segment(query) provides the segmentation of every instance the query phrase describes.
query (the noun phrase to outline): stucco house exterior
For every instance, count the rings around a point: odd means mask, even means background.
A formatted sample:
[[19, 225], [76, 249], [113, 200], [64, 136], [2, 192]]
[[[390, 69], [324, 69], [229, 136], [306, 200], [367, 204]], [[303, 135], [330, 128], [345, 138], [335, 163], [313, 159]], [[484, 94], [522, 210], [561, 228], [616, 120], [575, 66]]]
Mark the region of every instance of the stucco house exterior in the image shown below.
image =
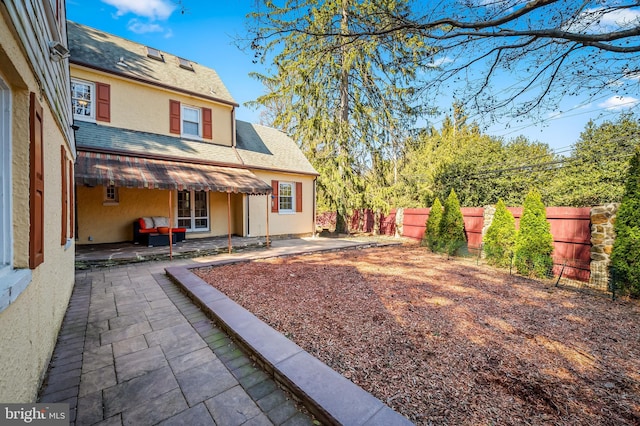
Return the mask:
[[75, 179], [77, 194], [77, 245], [129, 241], [133, 239], [133, 222], [140, 217], [171, 217], [172, 226], [186, 228], [186, 239], [232, 234], [241, 236], [290, 235], [310, 235], [314, 232], [316, 172], [292, 139], [275, 129], [236, 120], [235, 112], [238, 105], [214, 70], [180, 57], [69, 21], [68, 25], [72, 102], [78, 156]]
[[0, 398], [3, 403], [35, 402], [39, 387], [47, 368], [74, 284], [74, 235], [73, 182], [75, 147], [72, 123], [65, 11], [65, 2], [61, 0], [16, 0], [0, 2]]

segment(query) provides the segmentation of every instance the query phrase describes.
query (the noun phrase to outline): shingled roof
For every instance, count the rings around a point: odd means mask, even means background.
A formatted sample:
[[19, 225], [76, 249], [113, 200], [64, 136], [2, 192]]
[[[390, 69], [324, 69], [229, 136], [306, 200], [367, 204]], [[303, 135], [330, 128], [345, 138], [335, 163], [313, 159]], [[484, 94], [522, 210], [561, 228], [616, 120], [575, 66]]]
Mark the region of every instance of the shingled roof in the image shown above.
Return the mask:
[[276, 129], [260, 125], [237, 120], [236, 122], [237, 150], [244, 163], [253, 167], [285, 171], [292, 171], [310, 174], [318, 174], [294, 141], [284, 133]]
[[79, 150], [88, 151], [129, 153], [140, 157], [165, 158], [198, 163], [289, 172], [314, 175], [318, 174], [307, 159], [298, 148], [295, 142], [285, 134], [275, 129], [237, 120], [237, 148], [213, 144], [208, 142], [198, 141], [151, 133], [99, 125], [92, 123], [76, 121], [78, 128], [76, 132], [76, 140]]
[[164, 87], [175, 89], [236, 106], [238, 105], [229, 92], [216, 72], [212, 69], [191, 61], [192, 70], [181, 67], [179, 62], [180, 58], [167, 52], [161, 52], [163, 60], [158, 60], [148, 56], [147, 46], [89, 27], [74, 22], [68, 21], [68, 42], [70, 49], [70, 59], [71, 63], [105, 71]]

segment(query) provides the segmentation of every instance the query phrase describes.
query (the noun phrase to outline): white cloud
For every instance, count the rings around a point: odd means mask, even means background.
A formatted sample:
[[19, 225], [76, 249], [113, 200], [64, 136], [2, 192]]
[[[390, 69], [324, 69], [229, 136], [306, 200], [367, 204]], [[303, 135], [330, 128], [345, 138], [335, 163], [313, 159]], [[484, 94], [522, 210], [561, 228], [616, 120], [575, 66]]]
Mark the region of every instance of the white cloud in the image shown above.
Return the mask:
[[597, 105], [601, 108], [604, 108], [610, 110], [617, 110], [629, 108], [636, 106], [640, 103], [640, 99], [628, 96], [612, 96], [603, 102]]
[[168, 18], [176, 8], [176, 5], [166, 0], [102, 0], [103, 2], [112, 6], [116, 7], [117, 11], [116, 16], [122, 16], [130, 13], [147, 18], [151, 20], [164, 20]]
[[640, 25], [640, 9], [618, 9], [606, 11], [604, 8], [594, 8], [592, 9], [587, 9], [577, 18], [579, 19], [564, 27], [568, 31], [583, 31], [593, 33], [600, 33], [618, 30], [622, 29], [626, 29]]
[[640, 10], [626, 9], [620, 9], [604, 14], [601, 19], [601, 25], [612, 27], [626, 27], [636, 25], [640, 22]]
[[448, 57], [443, 57], [435, 60], [426, 66], [433, 68], [438, 68], [446, 64], [452, 63], [453, 61], [454, 60]]
[[147, 23], [141, 22], [137, 19], [131, 19], [128, 23], [127, 28], [131, 31], [135, 33], [140, 34], [155, 32], [162, 32], [164, 31], [163, 27], [157, 24], [153, 23]]

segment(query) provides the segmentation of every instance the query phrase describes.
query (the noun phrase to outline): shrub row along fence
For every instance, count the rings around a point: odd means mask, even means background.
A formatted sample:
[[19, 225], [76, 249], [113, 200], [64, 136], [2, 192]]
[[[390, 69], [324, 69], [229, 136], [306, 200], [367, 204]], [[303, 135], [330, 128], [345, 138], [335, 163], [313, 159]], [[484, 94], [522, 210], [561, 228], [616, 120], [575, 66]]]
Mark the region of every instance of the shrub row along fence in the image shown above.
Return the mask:
[[[554, 251], [552, 255], [554, 262], [553, 275], [560, 278], [563, 285], [592, 288], [601, 291], [615, 291], [615, 284], [612, 280], [609, 271], [609, 257], [614, 242], [613, 223], [618, 205], [613, 203], [591, 208], [547, 207], [546, 212], [554, 242]], [[394, 236], [401, 236], [419, 240], [423, 237], [430, 208], [392, 209], [388, 215], [376, 216], [371, 210], [362, 210], [354, 211], [350, 222], [351, 230]], [[490, 225], [496, 210], [493, 206], [466, 208], [461, 208], [464, 220], [469, 253], [476, 254], [479, 261], [482, 256], [482, 245], [483, 237]], [[328, 213], [320, 216], [318, 221], [325, 228], [331, 223], [335, 223], [335, 214]], [[519, 207], [509, 208], [514, 217], [518, 228], [523, 209]]]

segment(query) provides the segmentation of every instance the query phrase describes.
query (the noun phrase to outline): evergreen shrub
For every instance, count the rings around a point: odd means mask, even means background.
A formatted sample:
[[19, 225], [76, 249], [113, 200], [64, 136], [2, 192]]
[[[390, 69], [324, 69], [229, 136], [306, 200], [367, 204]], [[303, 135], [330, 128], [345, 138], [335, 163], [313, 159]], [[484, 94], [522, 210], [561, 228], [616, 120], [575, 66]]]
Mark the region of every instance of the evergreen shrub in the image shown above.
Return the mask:
[[439, 244], [439, 228], [443, 213], [443, 208], [439, 198], [436, 198], [430, 210], [430, 212], [426, 222], [426, 229], [422, 240], [421, 245], [428, 247], [432, 252], [436, 252], [440, 251]]
[[616, 235], [611, 256], [611, 266], [615, 268], [614, 279], [618, 282], [614, 284], [622, 284], [622, 289], [627, 291], [633, 297], [640, 297], [640, 148], [637, 148], [635, 154], [630, 161], [630, 165], [625, 186], [625, 191], [615, 219], [614, 228]]
[[439, 227], [439, 233], [440, 247], [449, 255], [453, 255], [460, 254], [460, 250], [466, 246], [466, 236], [464, 230], [464, 222], [458, 199], [453, 189], [452, 189], [444, 205], [443, 215]]
[[514, 262], [518, 273], [525, 275], [539, 277], [546, 277], [550, 276], [552, 270], [553, 262], [551, 255], [553, 251], [553, 239], [550, 229], [550, 224], [547, 220], [545, 207], [542, 202], [540, 193], [536, 190], [531, 190], [525, 199], [523, 213], [520, 222], [520, 229], [516, 236]]
[[493, 220], [486, 233], [483, 239], [484, 245], [484, 250], [488, 263], [501, 267], [509, 267], [513, 256], [514, 249], [517, 231], [515, 225], [515, 220], [512, 214], [507, 208], [504, 202], [500, 199], [497, 204]]

